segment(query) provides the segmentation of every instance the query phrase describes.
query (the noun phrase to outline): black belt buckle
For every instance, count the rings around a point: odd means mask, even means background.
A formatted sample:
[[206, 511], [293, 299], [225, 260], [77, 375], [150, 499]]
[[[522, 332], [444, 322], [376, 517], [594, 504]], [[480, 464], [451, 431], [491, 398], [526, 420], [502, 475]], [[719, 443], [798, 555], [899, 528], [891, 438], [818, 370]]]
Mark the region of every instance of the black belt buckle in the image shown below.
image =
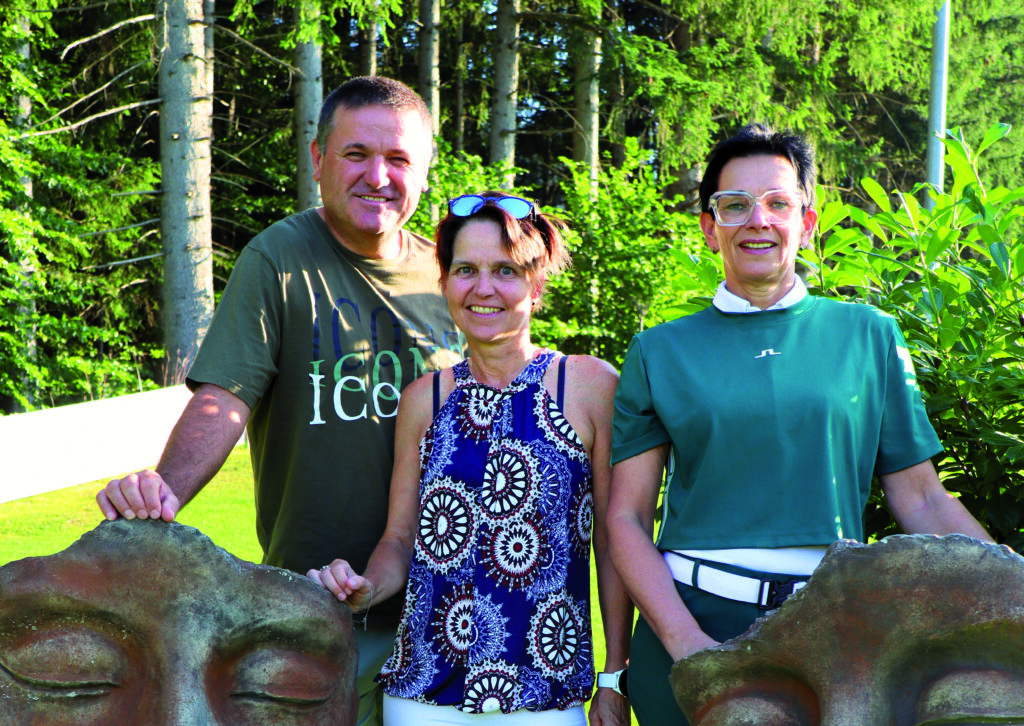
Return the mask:
[[766, 601], [763, 607], [770, 609], [774, 609], [780, 607], [788, 597], [793, 594], [796, 581], [782, 583], [772, 580], [765, 581], [768, 586], [768, 591]]

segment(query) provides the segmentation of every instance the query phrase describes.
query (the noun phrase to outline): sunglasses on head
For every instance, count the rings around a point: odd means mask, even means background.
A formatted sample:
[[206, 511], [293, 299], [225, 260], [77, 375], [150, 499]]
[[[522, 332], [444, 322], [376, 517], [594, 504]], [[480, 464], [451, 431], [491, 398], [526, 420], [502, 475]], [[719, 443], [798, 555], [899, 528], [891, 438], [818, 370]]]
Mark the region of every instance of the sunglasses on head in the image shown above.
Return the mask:
[[452, 215], [460, 217], [469, 217], [476, 213], [487, 204], [491, 204], [503, 210], [515, 219], [520, 220], [533, 216], [535, 207], [532, 202], [518, 197], [510, 196], [499, 196], [463, 195], [449, 201], [449, 209]]

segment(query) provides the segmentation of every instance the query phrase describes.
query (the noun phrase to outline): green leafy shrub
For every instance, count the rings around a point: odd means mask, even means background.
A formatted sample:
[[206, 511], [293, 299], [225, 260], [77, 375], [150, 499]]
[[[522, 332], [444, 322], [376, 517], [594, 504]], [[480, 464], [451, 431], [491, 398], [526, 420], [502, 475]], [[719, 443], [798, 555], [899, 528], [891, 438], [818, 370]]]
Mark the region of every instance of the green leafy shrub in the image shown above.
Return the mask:
[[634, 138], [626, 143], [626, 162], [618, 169], [609, 165], [601, 169], [596, 184], [592, 184], [587, 166], [562, 159], [571, 174], [562, 184], [566, 207], [563, 214], [572, 225], [569, 237], [573, 255], [573, 269], [549, 287], [549, 304], [538, 322], [551, 337], [561, 340], [564, 352], [593, 354], [619, 366], [634, 333], [704, 306], [694, 299], [712, 294], [719, 279], [716, 264], [701, 253], [702, 238], [696, 216], [672, 210], [676, 200], [664, 198], [664, 182], [657, 175], [653, 163]]
[[[1020, 550], [1024, 544], [1024, 283], [1024, 247], [1019, 239], [1024, 187], [986, 189], [979, 172], [979, 155], [1009, 132], [1009, 125], [995, 124], [973, 151], [959, 131], [946, 132], [946, 160], [952, 172], [952, 186], [945, 194], [921, 184], [909, 195], [896, 190], [890, 196], [872, 179], [864, 179], [861, 186], [879, 210], [873, 213], [838, 203], [826, 204], [821, 212], [819, 246], [804, 257], [812, 270], [809, 281], [821, 294], [851, 298], [874, 305], [896, 317], [907, 339], [930, 417], [946, 451], [936, 464], [944, 483], [998, 540]], [[878, 538], [898, 530], [875, 487], [867, 517], [867, 533]], [[933, 208], [922, 207], [913, 194], [927, 192]], [[854, 224], [840, 228], [847, 219]]]

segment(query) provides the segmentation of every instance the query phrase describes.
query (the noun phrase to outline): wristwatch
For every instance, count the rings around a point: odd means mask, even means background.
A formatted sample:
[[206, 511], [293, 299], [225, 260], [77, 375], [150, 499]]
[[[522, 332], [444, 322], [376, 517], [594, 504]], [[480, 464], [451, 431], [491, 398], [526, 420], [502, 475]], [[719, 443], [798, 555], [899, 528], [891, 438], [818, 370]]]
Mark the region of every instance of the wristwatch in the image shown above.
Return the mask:
[[597, 688], [610, 688], [624, 697], [628, 699], [628, 679], [627, 674], [628, 668], [611, 673], [602, 672], [597, 674]]

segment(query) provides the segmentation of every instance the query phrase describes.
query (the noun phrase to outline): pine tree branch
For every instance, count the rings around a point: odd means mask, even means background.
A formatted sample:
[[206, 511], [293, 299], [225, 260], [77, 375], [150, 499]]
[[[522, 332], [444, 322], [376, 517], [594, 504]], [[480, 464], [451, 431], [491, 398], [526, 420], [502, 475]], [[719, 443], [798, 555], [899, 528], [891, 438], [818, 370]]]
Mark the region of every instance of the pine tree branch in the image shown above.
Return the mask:
[[679, 23], [686, 23], [687, 21], [662, 6], [648, 0], [634, 0], [639, 4], [644, 6], [651, 10]]
[[248, 47], [267, 58], [273, 62], [281, 65], [288, 69], [292, 72], [297, 74], [302, 75], [302, 71], [298, 68], [273, 56], [231, 30], [221, 25], [214, 25], [215, 29], [229, 35]]
[[54, 129], [26, 133], [19, 136], [16, 140], [42, 136], [73, 130], [88, 123], [88, 122], [123, 111], [155, 104], [162, 102], [162, 98], [150, 100], [129, 104], [95, 114], [73, 124]]
[[[125, 260], [122, 260], [104, 264], [78, 268], [77, 272], [84, 272], [98, 270], [109, 269], [115, 267], [158, 258], [165, 256], [166, 252], [162, 252]], [[122, 286], [122, 290], [129, 285], [144, 282], [141, 280], [137, 280]]]
[[537, 136], [547, 136], [574, 133], [574, 128], [552, 129], [525, 129], [519, 128], [514, 131], [508, 131], [503, 133], [519, 135], [520, 136], [536, 135]]
[[109, 88], [124, 76], [141, 67], [151, 65], [146, 61], [132, 66], [119, 74], [102, 86], [80, 98], [70, 105], [60, 110], [38, 125], [43, 125], [53, 121], [85, 101]]
[[133, 191], [114, 193], [110, 195], [113, 197], [119, 197], [141, 195], [159, 195], [163, 193], [162, 190], [142, 190], [138, 191]]
[[96, 34], [87, 38], [76, 41], [68, 45], [61, 54], [60, 59], [63, 60], [68, 52], [77, 46], [82, 45], [105, 35], [127, 25], [156, 19], [156, 14], [147, 14], [149, 15], [138, 16], [134, 18], [127, 19], [105, 29]]
[[39, 13], [45, 12], [53, 14], [72, 13], [81, 13], [87, 10], [98, 8], [109, 8], [110, 2], [107, 0], [102, 2], [98, 2], [86, 5], [82, 5], [71, 7], [44, 9], [34, 9], [27, 11]]
[[531, 19], [545, 21], [553, 23], [563, 23], [586, 29], [599, 35], [609, 34], [609, 29], [601, 27], [592, 23], [591, 20], [582, 16], [569, 13], [561, 13], [537, 11], [522, 11], [515, 16], [520, 19]]
[[83, 238], [93, 237], [105, 234], [123, 231], [144, 226], [152, 225], [161, 221], [159, 217], [154, 219], [148, 220], [124, 226], [85, 233], [77, 236]]

